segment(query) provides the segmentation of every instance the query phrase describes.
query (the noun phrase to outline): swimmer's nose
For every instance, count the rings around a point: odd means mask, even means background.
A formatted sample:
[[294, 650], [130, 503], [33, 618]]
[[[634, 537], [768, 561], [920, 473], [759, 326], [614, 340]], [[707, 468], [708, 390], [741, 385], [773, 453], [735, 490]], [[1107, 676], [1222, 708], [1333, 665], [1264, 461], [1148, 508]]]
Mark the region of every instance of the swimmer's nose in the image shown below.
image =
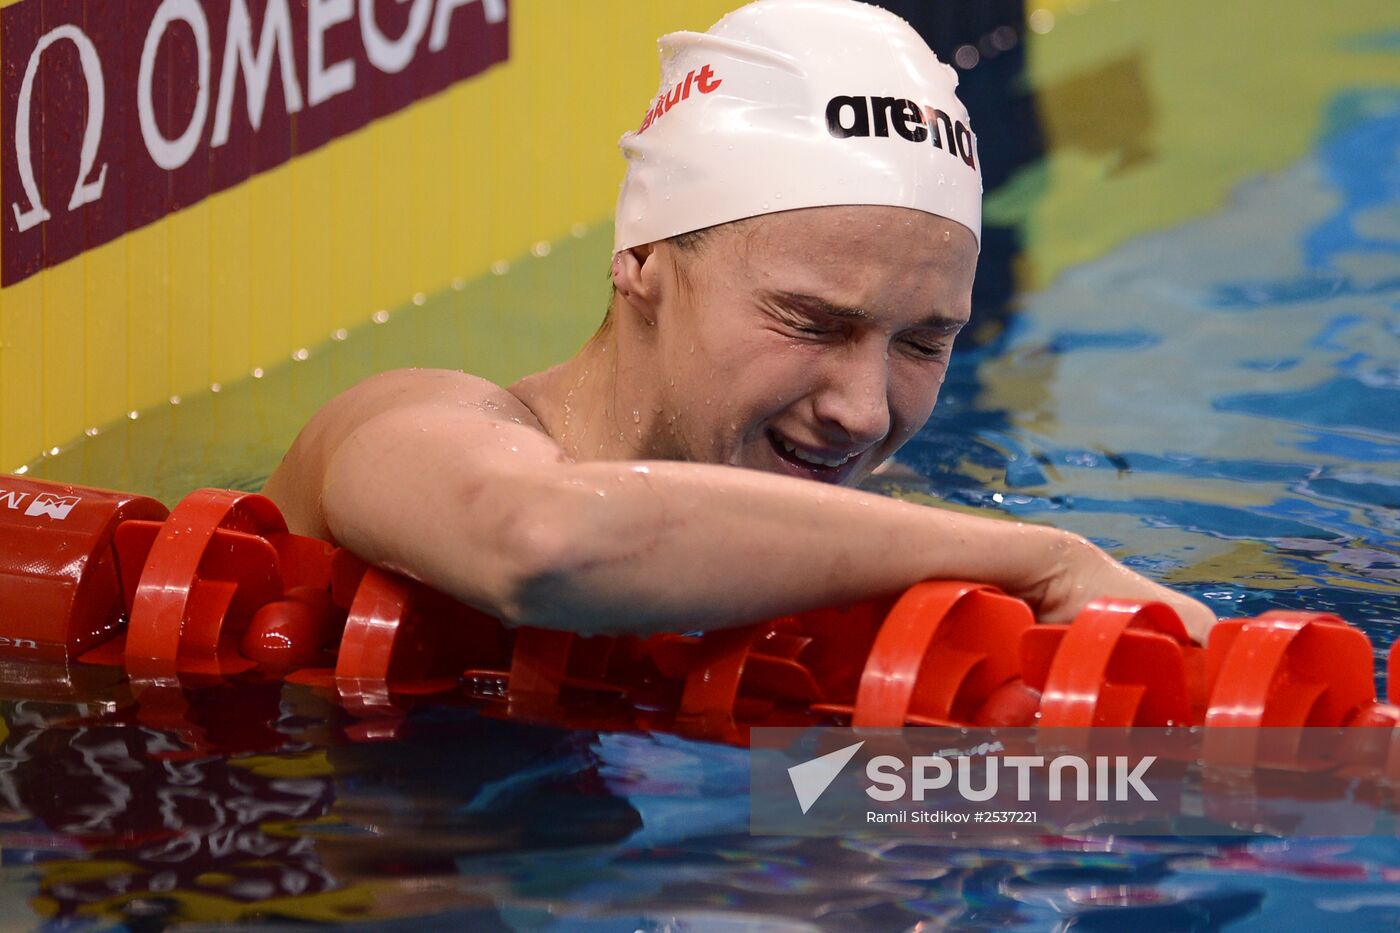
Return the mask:
[[883, 439], [890, 430], [890, 413], [888, 401], [888, 362], [882, 347], [850, 347], [848, 352], [825, 362], [828, 367], [814, 401], [815, 415], [822, 424], [842, 441], [862, 445], [871, 445]]

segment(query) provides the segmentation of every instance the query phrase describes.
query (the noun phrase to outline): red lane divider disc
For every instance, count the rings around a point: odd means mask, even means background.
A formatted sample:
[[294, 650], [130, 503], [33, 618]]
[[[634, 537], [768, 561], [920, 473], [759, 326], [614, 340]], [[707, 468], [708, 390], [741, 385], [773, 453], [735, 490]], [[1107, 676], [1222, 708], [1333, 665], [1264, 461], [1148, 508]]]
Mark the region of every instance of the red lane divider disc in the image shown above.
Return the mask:
[[972, 725], [983, 727], [1030, 727], [1035, 725], [1039, 713], [1041, 693], [1021, 679], [1017, 678], [994, 690], [987, 698], [972, 719]]
[[508, 701], [513, 710], [527, 709], [537, 711], [550, 708], [556, 703], [563, 686], [571, 653], [577, 639], [573, 632], [525, 627], [516, 631], [508, 681]]
[[[1192, 647], [1178, 617], [1164, 604], [1096, 600], [1070, 626], [1035, 626], [1027, 606], [986, 585], [930, 580], [903, 593], [698, 636], [582, 637], [563, 631], [523, 630], [508, 638], [500, 623], [407, 579], [374, 568], [330, 543], [291, 534], [273, 502], [251, 493], [206, 489], [187, 496], [163, 522], [160, 503], [119, 493], [12, 479], [8, 509], [0, 515], [0, 648], [9, 656], [70, 659], [126, 665], [138, 690], [155, 691], [179, 683], [205, 683], [258, 666], [289, 681], [335, 686], [352, 706], [394, 718], [396, 697], [456, 688], [465, 672], [490, 682], [496, 697], [564, 719], [588, 705], [597, 721], [646, 723], [742, 742], [741, 723], [807, 723], [820, 714], [841, 715], [860, 727], [924, 723], [1072, 727], [1207, 723], [1207, 762], [1314, 767], [1326, 756], [1307, 752], [1300, 732], [1307, 727], [1358, 727], [1349, 752], [1363, 771], [1384, 756], [1391, 774], [1400, 777], [1400, 642], [1387, 655], [1389, 704], [1374, 699], [1371, 645], [1364, 634], [1331, 614], [1277, 611], [1216, 625], [1206, 650]], [[325, 661], [347, 613], [334, 669], [309, 666]], [[1224, 726], [1281, 734], [1278, 740], [1223, 733]], [[144, 693], [155, 716], [166, 693]], [[121, 605], [131, 618], [124, 636], [119, 631]]]
[[1301, 759], [1305, 727], [1339, 727], [1356, 718], [1361, 711], [1375, 704], [1371, 647], [1364, 634], [1331, 615], [1275, 611], [1253, 619], [1223, 621], [1213, 628], [1208, 645], [1212, 688], [1206, 719], [1204, 758], [1213, 764], [1250, 767], [1263, 762], [1282, 767], [1308, 767]]
[[328, 590], [311, 586], [292, 587], [284, 597], [269, 603], [258, 609], [242, 636], [240, 652], [242, 656], [256, 663], [265, 671], [285, 673], [298, 669], [318, 666], [327, 648], [337, 641], [344, 628], [345, 612], [334, 605]]
[[743, 670], [755, 642], [761, 635], [762, 625], [750, 625], [741, 627], [708, 632], [698, 642], [691, 670], [686, 678], [676, 721], [702, 736], [718, 738], [733, 736], [738, 728], [736, 713]]
[[[797, 617], [787, 616], [754, 625], [708, 632], [701, 636], [659, 635], [645, 641], [639, 647], [663, 679], [683, 682], [675, 720], [690, 734], [741, 742], [746, 741], [743, 726], [753, 720], [779, 716], [784, 725], [809, 719], [810, 705], [825, 695], [807, 664], [806, 650], [814, 639], [803, 633]], [[634, 677], [633, 687], [647, 688], [645, 683], [637, 683], [636, 653], [624, 644], [622, 651], [614, 651], [610, 672]]]
[[896, 727], [907, 723], [950, 724], [970, 722], [992, 693], [1013, 680], [1019, 672], [1016, 645], [1025, 632], [1034, 626], [1034, 618], [1026, 604], [988, 586], [956, 581], [929, 581], [912, 586], [894, 605], [875, 638], [860, 681], [851, 720], [853, 727]]
[[1391, 704], [1400, 705], [1400, 640], [1397, 640], [1391, 647], [1387, 657], [1387, 698]]
[[1027, 632], [1022, 641], [1023, 668], [1028, 682], [1042, 689], [1039, 725], [1046, 727], [1068, 727], [1190, 724], [1191, 706], [1182, 648], [1191, 643], [1178, 614], [1164, 604], [1107, 599], [1092, 601], [1068, 626], [1041, 626]]
[[369, 567], [367, 563], [348, 550], [338, 547], [332, 554], [331, 567], [331, 580], [330, 589], [334, 603], [344, 609], [349, 609], [355, 598], [362, 579]]
[[337, 548], [329, 542], [314, 538], [283, 532], [270, 534], [266, 536], [277, 552], [279, 565], [284, 585], [288, 591], [298, 588], [313, 588], [317, 590], [330, 590], [333, 577], [333, 563]]
[[113, 541], [119, 565], [122, 569], [120, 576], [123, 589], [124, 606], [129, 617], [139, 583], [151, 550], [165, 526], [164, 519], [126, 521], [119, 525], [114, 532]]
[[811, 640], [800, 653], [800, 660], [820, 686], [822, 694], [829, 703], [844, 708], [847, 714], [854, 703], [867, 658], [881, 627], [900, 595], [887, 595], [845, 606], [819, 609], [784, 618], [796, 622], [796, 631]]
[[409, 581], [371, 566], [363, 574], [350, 607], [336, 665], [337, 680], [387, 682], [394, 645], [404, 620], [410, 614], [412, 597]]
[[115, 532], [132, 520], [160, 520], [168, 510], [155, 500], [129, 494], [5, 475], [0, 478], [0, 636], [0, 658], [64, 663], [116, 636], [125, 618], [122, 581], [123, 563], [115, 547]]
[[1284, 612], [1270, 612], [1255, 619], [1224, 621], [1213, 628], [1208, 649], [1212, 663], [1212, 690], [1206, 720], [1207, 726], [1340, 726], [1359, 709], [1374, 702], [1371, 648], [1364, 634], [1331, 615]]
[[[171, 677], [179, 670], [189, 622], [192, 654], [188, 662], [201, 669], [223, 669], [215, 655], [220, 644], [237, 637], [255, 609], [281, 595], [282, 585], [274, 548], [263, 539], [266, 535], [286, 532], [285, 522], [273, 502], [257, 494], [204, 488], [185, 497], [170, 514], [151, 546], [133, 596], [125, 653], [127, 670], [140, 677]], [[236, 610], [240, 618], [228, 618]]]
[[353, 712], [363, 715], [375, 715], [394, 708], [389, 682], [398, 641], [411, 623], [415, 593], [410, 581], [374, 567], [368, 567], [362, 575], [349, 611], [337, 659], [334, 682], [343, 704]]
[[344, 701], [357, 708], [370, 710], [393, 705], [393, 694], [420, 694], [441, 692], [458, 686], [464, 668], [499, 669], [505, 658], [501, 623], [415, 582], [371, 566], [363, 574], [348, 613], [335, 671], [335, 683]]

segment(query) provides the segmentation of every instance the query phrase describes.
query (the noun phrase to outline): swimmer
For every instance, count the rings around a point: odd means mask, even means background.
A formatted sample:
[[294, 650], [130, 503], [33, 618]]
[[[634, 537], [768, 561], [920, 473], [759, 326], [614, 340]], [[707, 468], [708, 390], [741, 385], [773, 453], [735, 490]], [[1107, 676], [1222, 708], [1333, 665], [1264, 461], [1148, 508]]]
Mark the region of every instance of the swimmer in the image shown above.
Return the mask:
[[1078, 534], [905, 502], [855, 489], [923, 426], [934, 408], [955, 336], [968, 321], [981, 226], [980, 162], [955, 75], [902, 19], [856, 0], [760, 0], [731, 13], [704, 34], [681, 32], [662, 37], [662, 89], [621, 145], [629, 166], [617, 208], [612, 298], [599, 331], [569, 360], [504, 388], [460, 371], [400, 370], [374, 376], [331, 400], [311, 419], [265, 487], [295, 531], [332, 539], [374, 563], [410, 576], [509, 623], [596, 633], [680, 631], [739, 624], [888, 593], [934, 577], [987, 582], [1029, 602], [1042, 622], [1067, 622], [1095, 596], [1161, 600], [1175, 608], [1198, 641], [1215, 621], [1207, 607], [1131, 572]]

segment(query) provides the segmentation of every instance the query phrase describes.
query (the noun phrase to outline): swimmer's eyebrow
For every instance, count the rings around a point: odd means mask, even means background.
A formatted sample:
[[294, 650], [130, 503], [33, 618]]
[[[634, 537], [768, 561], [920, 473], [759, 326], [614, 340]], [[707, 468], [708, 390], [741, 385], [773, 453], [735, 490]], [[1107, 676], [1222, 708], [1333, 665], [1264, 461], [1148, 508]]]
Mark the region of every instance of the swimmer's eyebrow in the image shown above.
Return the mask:
[[[835, 304], [817, 296], [780, 290], [762, 292], [763, 296], [769, 300], [789, 307], [800, 312], [840, 319], [870, 321], [875, 317], [866, 309]], [[916, 323], [916, 327], [926, 328], [948, 334], [955, 334], [968, 322], [939, 312], [935, 312]]]

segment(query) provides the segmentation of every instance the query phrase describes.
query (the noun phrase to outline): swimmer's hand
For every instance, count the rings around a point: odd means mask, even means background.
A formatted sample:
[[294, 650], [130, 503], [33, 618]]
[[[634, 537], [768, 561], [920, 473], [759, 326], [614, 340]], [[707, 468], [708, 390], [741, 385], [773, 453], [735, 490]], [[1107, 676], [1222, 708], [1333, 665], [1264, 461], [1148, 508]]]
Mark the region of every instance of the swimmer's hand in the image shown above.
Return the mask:
[[1081, 536], [1046, 528], [1049, 538], [1047, 559], [1027, 586], [1013, 593], [1031, 604], [1039, 621], [1046, 623], [1068, 623], [1093, 599], [1106, 597], [1165, 603], [1177, 612], [1194, 641], [1204, 644], [1210, 630], [1217, 620], [1212, 611], [1199, 601], [1171, 590], [1132, 571]]

